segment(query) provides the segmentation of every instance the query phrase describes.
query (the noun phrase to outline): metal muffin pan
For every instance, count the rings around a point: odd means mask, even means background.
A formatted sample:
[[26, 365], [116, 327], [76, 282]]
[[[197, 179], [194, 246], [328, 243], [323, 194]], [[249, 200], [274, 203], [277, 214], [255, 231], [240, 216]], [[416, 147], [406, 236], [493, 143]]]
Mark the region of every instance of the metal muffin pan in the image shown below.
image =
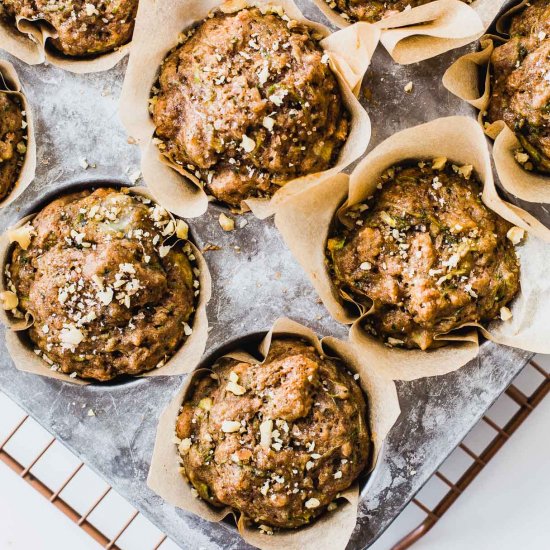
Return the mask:
[[[16, 371], [2, 341], [0, 348], [0, 387], [182, 548], [239, 549], [248, 547], [229, 524], [208, 522], [166, 504], [145, 486], [159, 415], [181, 385], [183, 377], [160, 377], [81, 387]], [[397, 383], [402, 413], [385, 443], [383, 455], [376, 472], [362, 491], [357, 525], [348, 548], [366, 548], [381, 534], [521, 370], [532, 354], [484, 341], [477, 358], [458, 371], [445, 376]], [[127, 136], [117, 117], [117, 104], [126, 65], [126, 60], [106, 73], [74, 75], [50, 66], [30, 67], [0, 51], [0, 57], [13, 61], [35, 115], [38, 161], [36, 179], [15, 203], [0, 211], [0, 232], [51, 197], [69, 190], [74, 184], [124, 183], [139, 167], [139, 147], [127, 143]], [[206, 354], [233, 340], [268, 330], [275, 319], [285, 315], [315, 330], [321, 336], [347, 337], [347, 328], [331, 319], [303, 272], [284, 245], [271, 220], [259, 221], [249, 214], [237, 218], [237, 230], [225, 234], [216, 220], [225, 208], [212, 204], [205, 215], [189, 221], [195, 244], [201, 249], [213, 243], [222, 249], [204, 252], [213, 279], [213, 296], [207, 308], [210, 330]], [[444, 71], [455, 59], [477, 47], [473, 44], [409, 67], [396, 65], [380, 45], [363, 83], [361, 98], [372, 120], [373, 132], [369, 150], [398, 130], [451, 114], [476, 115], [472, 108], [445, 90], [440, 83]], [[309, 0], [298, 0], [298, 5], [309, 19], [327, 22]], [[550, 215], [543, 206], [527, 204], [526, 208], [550, 225]], [[404, 86], [412, 80], [413, 92], [404, 93]], [[87, 416], [91, 408], [96, 416]]]

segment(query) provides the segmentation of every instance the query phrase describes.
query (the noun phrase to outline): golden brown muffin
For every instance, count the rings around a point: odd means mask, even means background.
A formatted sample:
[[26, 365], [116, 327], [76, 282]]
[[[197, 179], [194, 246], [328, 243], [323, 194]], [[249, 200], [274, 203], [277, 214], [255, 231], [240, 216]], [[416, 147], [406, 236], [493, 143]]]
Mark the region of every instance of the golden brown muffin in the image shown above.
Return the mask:
[[230, 14], [218, 13], [201, 23], [186, 41], [169, 55], [162, 66], [158, 86], [154, 89], [151, 110], [161, 151], [171, 160], [195, 175], [218, 200], [237, 208], [243, 199], [251, 197], [270, 197], [284, 183], [294, 178], [328, 169], [335, 164], [349, 131], [349, 116], [342, 99], [339, 85], [318, 42], [318, 38], [310, 28], [295, 22], [289, 22], [276, 13], [262, 13], [257, 7]]
[[449, 332], [465, 323], [487, 322], [498, 316], [500, 309], [510, 302], [519, 290], [519, 265], [513, 243], [506, 237], [511, 225], [485, 206], [481, 199], [481, 187], [471, 166], [458, 167], [443, 159], [436, 159], [434, 168], [431, 161], [396, 165], [387, 170], [382, 176], [376, 192], [370, 200], [355, 206], [332, 226], [327, 244], [327, 263], [334, 283], [343, 297], [361, 304], [367, 309], [373, 306], [373, 313], [366, 318], [368, 330], [391, 345], [425, 349], [433, 346], [435, 334]]
[[191, 331], [190, 327], [198, 285], [191, 262], [194, 257], [188, 243], [174, 243], [175, 223], [166, 211], [149, 200], [121, 190], [102, 188], [93, 192], [85, 191], [57, 199], [41, 210], [24, 230], [31, 241], [25, 249], [20, 244], [16, 245], [7, 269], [9, 289], [17, 294], [19, 301], [18, 311], [22, 314], [30, 313], [35, 320], [28, 333], [38, 354], [55, 370], [76, 376], [104, 381], [123, 374], [136, 375], [161, 366], [184, 342]]
[[7, 196], [14, 186], [18, 179], [25, 156], [26, 150], [26, 144], [24, 140], [25, 133], [23, 128], [24, 124], [23, 110], [19, 99], [10, 94], [3, 93], [0, 89], [0, 200], [2, 200]]
[[331, 504], [340, 492], [348, 488], [366, 467], [370, 446], [364, 397], [352, 374], [337, 360], [319, 356], [314, 347], [295, 338], [275, 338], [265, 361], [260, 366], [223, 357], [213, 366], [213, 374], [198, 381], [183, 406], [176, 427], [183, 473], [202, 499], [215, 506], [230, 506], [241, 512], [246, 519], [264, 527], [295, 528], [311, 522]]
[[511, 18], [510, 40], [495, 49], [491, 57], [492, 73], [492, 80], [490, 104], [487, 110], [487, 121], [492, 122], [503, 120], [515, 132], [525, 152], [516, 154], [516, 159], [527, 169], [550, 173], [550, 3], [546, 0], [536, 0]]
[[[354, 21], [365, 21], [370, 23], [374, 23], [383, 19], [397, 14], [405, 10], [427, 4], [434, 0], [326, 0], [329, 6], [339, 12], [346, 19]], [[460, 0], [469, 4], [473, 0]]]
[[138, 6], [138, 0], [3, 0], [3, 13], [0, 6], [0, 14], [13, 24], [17, 16], [32, 20], [39, 20], [46, 21], [55, 30], [56, 35], [50, 42], [58, 50], [67, 56], [82, 57], [107, 53], [125, 44], [131, 40]]

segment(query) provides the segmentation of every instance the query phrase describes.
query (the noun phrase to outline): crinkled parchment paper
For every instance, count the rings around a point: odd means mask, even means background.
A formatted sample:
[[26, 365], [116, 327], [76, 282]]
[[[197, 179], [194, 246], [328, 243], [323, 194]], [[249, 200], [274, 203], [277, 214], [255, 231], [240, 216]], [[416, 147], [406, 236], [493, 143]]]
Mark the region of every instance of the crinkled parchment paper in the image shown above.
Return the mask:
[[152, 141], [155, 128], [149, 112], [149, 98], [164, 58], [178, 43], [178, 35], [206, 18], [212, 10], [219, 9], [229, 14], [247, 7], [256, 6], [260, 8], [282, 8], [290, 18], [304, 23], [318, 31], [321, 36], [326, 36], [320, 43], [329, 56], [330, 64], [340, 84], [344, 101], [351, 115], [350, 133], [335, 167], [319, 174], [312, 174], [289, 181], [270, 199], [249, 199], [242, 205], [244, 209], [251, 209], [256, 216], [263, 218], [273, 214], [278, 204], [294, 193], [310, 187], [318, 181], [321, 174], [325, 177], [338, 173], [364, 153], [369, 142], [371, 130], [369, 117], [354, 94], [358, 93], [362, 79], [379, 39], [379, 30], [374, 26], [362, 23], [331, 35], [325, 26], [306, 20], [292, 0], [259, 0], [255, 1], [239, 0], [223, 3], [219, 0], [191, 0], [184, 2], [177, 0], [141, 0], [137, 16], [133, 47], [120, 100], [120, 117], [130, 136], [137, 139], [142, 149], [142, 173], [147, 185], [160, 204], [174, 213], [186, 217], [196, 217], [205, 212], [208, 204], [208, 197], [194, 174], [164, 157]]
[[[264, 358], [267, 354], [273, 337], [291, 335], [307, 340], [322, 354], [341, 358], [347, 367], [359, 374], [361, 386], [367, 397], [369, 432], [373, 443], [369, 471], [373, 469], [378, 459], [382, 443], [400, 414], [398, 399], [394, 383], [378, 373], [375, 366], [352, 344], [329, 337], [319, 340], [313, 331], [289, 319], [282, 318], [277, 320], [258, 348]], [[176, 421], [181, 407], [192, 384], [198, 377], [209, 371], [204, 368], [195, 371], [188, 377], [183, 386], [167, 407], [160, 418], [147, 485], [169, 503], [210, 521], [218, 522], [233, 512], [229, 507], [217, 509], [192, 495], [190, 484], [185, 481], [180, 473], [179, 456], [174, 442]], [[263, 550], [278, 550], [283, 547], [292, 550], [337, 550], [345, 548], [356, 524], [359, 488], [357, 482], [342, 495], [345, 502], [340, 501], [335, 511], [325, 513], [309, 526], [295, 530], [275, 531], [273, 536], [264, 535], [241, 520], [237, 521], [240, 532], [245, 541]], [[227, 355], [259, 364], [257, 359], [238, 351]]]
[[27, 148], [22, 166], [16, 182], [12, 189], [0, 203], [0, 208], [7, 206], [17, 198], [34, 179], [36, 166], [36, 149], [32, 111], [28, 102], [22, 90], [21, 83], [12, 64], [5, 60], [0, 59], [0, 93], [9, 94], [19, 98], [22, 106], [25, 112], [23, 119], [27, 123], [26, 132], [27, 137], [26, 142]]
[[521, 263], [521, 292], [511, 305], [512, 319], [506, 322], [498, 321], [491, 323], [488, 329], [481, 329], [484, 335], [496, 342], [535, 352], [550, 353], [548, 330], [550, 322], [550, 298], [548, 272], [550, 265], [550, 245], [537, 238], [537, 231], [530, 225], [530, 216], [520, 209], [503, 201], [496, 193], [485, 135], [476, 121], [467, 117], [455, 116], [435, 120], [397, 133], [383, 142], [364, 158], [350, 176], [342, 174], [320, 184], [312, 197], [296, 196], [286, 202], [276, 215], [275, 222], [285, 242], [309, 276], [325, 306], [337, 321], [351, 325], [350, 340], [361, 347], [368, 361], [394, 380], [411, 380], [427, 376], [442, 375], [457, 369], [476, 357], [479, 349], [477, 326], [467, 326], [458, 331], [440, 335], [436, 338], [447, 345], [427, 351], [402, 349], [387, 346], [366, 332], [362, 326], [362, 320], [371, 313], [359, 307], [355, 314], [343, 305], [331, 280], [325, 264], [325, 249], [330, 223], [340, 207], [345, 208], [361, 202], [374, 193], [380, 176], [388, 167], [410, 159], [431, 159], [444, 156], [456, 165], [472, 165], [483, 185], [483, 200], [487, 206], [512, 223], [530, 232], [522, 244], [516, 247]]
[[490, 101], [491, 91], [491, 57], [493, 50], [506, 40], [506, 33], [510, 16], [522, 9], [529, 3], [525, 0], [501, 16], [497, 23], [497, 31], [502, 32], [502, 36], [486, 35], [480, 39], [480, 51], [464, 55], [452, 64], [443, 77], [443, 85], [452, 93], [470, 104], [480, 111], [479, 121], [488, 136], [494, 140], [493, 156], [500, 181], [507, 191], [525, 201], [541, 203], [550, 203], [550, 176], [524, 169], [515, 159], [516, 152], [522, 148], [514, 133], [503, 121], [497, 121], [485, 126], [483, 118]]
[[58, 67], [74, 73], [91, 73], [104, 71], [113, 67], [125, 56], [130, 52], [131, 43], [126, 44], [109, 53], [88, 58], [72, 58], [57, 51], [47, 42], [56, 35], [51, 26], [43, 20], [34, 20], [17, 17], [15, 27], [0, 18], [0, 47], [27, 64], [34, 65], [46, 62]]
[[[385, 18], [375, 24], [381, 31], [381, 42], [396, 62], [403, 64], [415, 63], [430, 58], [472, 42], [480, 37], [496, 16], [506, 0], [475, 0], [471, 5], [458, 0], [437, 0], [427, 4], [419, 6]], [[351, 23], [330, 7], [328, 0], [314, 0], [314, 2], [329, 20], [339, 28], [345, 28]]]
[[[200, 286], [198, 300], [191, 325], [192, 333], [174, 355], [170, 357], [162, 367], [139, 375], [139, 377], [180, 375], [191, 371], [199, 360], [205, 350], [208, 333], [208, 325], [206, 313], [206, 306], [211, 296], [211, 279], [207, 264], [201, 252], [190, 242], [195, 258], [196, 265], [200, 272], [198, 276]], [[0, 301], [0, 321], [10, 330], [6, 330], [6, 345], [9, 352], [17, 369], [23, 371], [76, 384], [88, 384], [89, 382], [58, 371], [52, 371], [44, 360], [36, 355], [32, 343], [21, 337], [22, 333], [32, 325], [33, 321], [32, 316], [28, 314], [25, 319], [17, 319], [10, 312], [3, 309]], [[7, 290], [4, 274], [5, 267], [10, 261], [13, 247], [8, 235], [9, 230], [21, 227], [34, 218], [36, 214], [32, 214], [24, 218], [0, 236], [0, 263], [2, 267], [2, 277], [0, 277], [0, 294]], [[154, 200], [146, 188], [129, 188], [130, 192]], [[63, 194], [70, 194], [70, 189], [66, 189]]]

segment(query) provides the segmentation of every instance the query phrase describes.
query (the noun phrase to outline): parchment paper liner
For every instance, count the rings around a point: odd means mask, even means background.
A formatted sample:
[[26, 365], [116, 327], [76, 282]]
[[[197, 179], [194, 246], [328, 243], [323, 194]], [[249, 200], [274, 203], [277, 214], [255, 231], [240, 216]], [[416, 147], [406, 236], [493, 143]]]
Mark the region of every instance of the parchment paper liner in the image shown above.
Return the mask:
[[[12, 189], [0, 203], [0, 208], [7, 206], [17, 199], [26, 188], [34, 180], [36, 165], [36, 147], [32, 111], [26, 97], [22, 91], [21, 83], [12, 64], [6, 60], [0, 59], [0, 93], [11, 95], [18, 97], [25, 112], [25, 116], [23, 118], [27, 124], [26, 130], [27, 136], [25, 143], [27, 148], [21, 169], [16, 182]], [[3, 90], [4, 83], [9, 91]]]
[[488, 136], [494, 140], [493, 151], [493, 156], [499, 178], [505, 190], [525, 201], [550, 204], [550, 176], [534, 171], [527, 171], [515, 160], [514, 154], [522, 146], [513, 132], [503, 120], [484, 126], [484, 113], [489, 105], [491, 92], [491, 66], [490, 59], [495, 47], [506, 41], [505, 34], [507, 30], [510, 16], [524, 8], [528, 3], [524, 0], [501, 16], [497, 23], [497, 31], [504, 33], [500, 36], [486, 35], [480, 39], [481, 50], [461, 57], [445, 72], [443, 79], [443, 85], [454, 94], [479, 110], [479, 121]]
[[[348, 342], [343, 342], [332, 337], [326, 337], [321, 340], [309, 329], [289, 319], [282, 318], [277, 320], [258, 348], [263, 356], [267, 355], [273, 337], [284, 335], [295, 335], [312, 343], [318, 352], [330, 356], [340, 356], [351, 370], [359, 373], [362, 388], [367, 396], [370, 431], [373, 446], [369, 471], [373, 469], [377, 461], [381, 445], [400, 413], [395, 384], [377, 372], [376, 367], [362, 356], [360, 350]], [[231, 508], [215, 509], [202, 500], [192, 497], [190, 486], [179, 473], [178, 455], [174, 439], [176, 421], [180, 408], [193, 381], [207, 369], [195, 370], [187, 379], [182, 388], [172, 400], [160, 417], [147, 485], [169, 503], [210, 521], [218, 522], [231, 513]], [[342, 495], [348, 502], [339, 504], [335, 511], [324, 513], [310, 526], [297, 530], [275, 531], [273, 536], [262, 535], [257, 529], [246, 526], [243, 521], [237, 521], [239, 530], [245, 541], [261, 549], [278, 550], [283, 547], [292, 550], [336, 550], [345, 548], [355, 526], [359, 496], [359, 487], [356, 483]], [[226, 355], [258, 364], [258, 360], [243, 352], [237, 351]]]
[[34, 20], [16, 17], [16, 28], [0, 18], [0, 48], [11, 54], [27, 64], [34, 65], [46, 62], [58, 67], [74, 73], [93, 73], [107, 70], [115, 66], [123, 57], [129, 53], [131, 46], [131, 42], [124, 45], [111, 52], [88, 58], [72, 58], [57, 51], [48, 44], [48, 40], [55, 36], [55, 33], [50, 25], [44, 20]]
[[130, 136], [138, 140], [142, 148], [142, 172], [144, 179], [159, 203], [171, 211], [183, 217], [195, 217], [205, 213], [208, 203], [208, 197], [193, 174], [164, 157], [152, 142], [155, 128], [148, 109], [151, 89], [157, 79], [159, 69], [165, 57], [178, 42], [178, 35], [204, 19], [215, 7], [229, 13], [250, 6], [280, 6], [290, 18], [305, 23], [327, 37], [320, 43], [330, 57], [330, 65], [339, 81], [345, 103], [351, 115], [350, 134], [342, 150], [337, 165], [324, 172], [309, 175], [289, 181], [270, 199], [249, 199], [242, 205], [245, 210], [251, 209], [258, 218], [265, 218], [274, 213], [277, 205], [289, 195], [318, 183], [320, 176], [327, 177], [340, 171], [365, 152], [371, 133], [370, 118], [353, 93], [359, 92], [361, 82], [379, 38], [379, 29], [367, 24], [361, 24], [332, 35], [325, 26], [306, 20], [292, 0], [260, 0], [254, 1], [240, 0], [224, 3], [220, 0], [191, 0], [184, 2], [177, 0], [169, 0], [159, 3], [154, 0], [141, 0], [138, 12], [134, 37], [134, 45], [125, 79], [120, 102], [120, 117]]
[[[166, 362], [164, 366], [139, 375], [137, 377], [172, 376], [184, 374], [191, 371], [204, 352], [208, 335], [208, 323], [206, 313], [206, 306], [211, 296], [211, 279], [207, 264], [201, 252], [190, 240], [189, 242], [196, 258], [196, 265], [200, 272], [198, 278], [200, 283], [198, 301], [194, 314], [192, 326], [193, 332], [187, 338], [184, 343]], [[20, 321], [3, 309], [0, 303], [0, 320], [7, 330], [5, 336], [6, 346], [15, 366], [18, 370], [81, 385], [86, 385], [94, 381], [77, 378], [72, 378], [67, 374], [57, 371], [52, 371], [46, 362], [34, 353], [32, 343], [28, 346], [17, 333], [27, 330], [33, 323], [32, 315]], [[0, 237], [0, 261], [2, 272], [0, 279], [0, 292], [7, 290], [5, 283], [4, 270], [11, 257], [13, 243], [10, 243], [6, 230]], [[146, 197], [154, 201], [148, 190], [142, 187], [129, 187], [130, 193]], [[22, 226], [30, 220], [34, 218], [36, 214], [31, 214], [21, 220], [10, 229]]]
[[362, 347], [366, 360], [373, 364], [390, 378], [397, 380], [411, 380], [427, 376], [442, 375], [457, 369], [478, 355], [478, 332], [474, 326], [465, 327], [460, 331], [440, 335], [436, 338], [447, 343], [444, 347], [427, 351], [390, 348], [367, 333], [362, 327], [362, 321], [370, 312], [360, 308], [361, 313], [354, 314], [344, 307], [331, 281], [325, 265], [325, 245], [331, 221], [347, 196], [347, 201], [342, 208], [361, 202], [375, 191], [379, 176], [390, 166], [408, 159], [431, 159], [444, 156], [457, 165], [471, 164], [484, 186], [482, 198], [487, 206], [512, 223], [531, 232], [522, 244], [516, 247], [521, 262], [521, 291], [510, 307], [513, 314], [512, 321], [492, 323], [489, 329], [480, 328], [486, 337], [496, 342], [539, 353], [550, 353], [548, 330], [550, 322], [550, 282], [548, 275], [550, 264], [550, 246], [536, 237], [536, 232], [529, 224], [529, 217], [520, 209], [503, 201], [496, 193], [485, 136], [476, 121], [470, 118], [457, 116], [440, 119], [396, 133], [382, 143], [363, 159], [350, 176], [342, 174], [319, 185], [313, 197], [296, 196], [286, 202], [276, 215], [275, 222], [285, 242], [309, 276], [321, 299], [333, 317], [339, 322], [352, 325], [349, 339]]
[[[506, 0], [476, 0], [470, 6], [459, 0], [437, 0], [388, 17], [374, 24], [382, 30], [381, 42], [395, 61], [401, 64], [410, 64], [431, 58], [450, 50], [463, 46], [479, 38], [499, 12]], [[346, 27], [351, 24], [336, 11], [330, 8], [325, 0], [313, 0], [331, 23], [340, 28]]]

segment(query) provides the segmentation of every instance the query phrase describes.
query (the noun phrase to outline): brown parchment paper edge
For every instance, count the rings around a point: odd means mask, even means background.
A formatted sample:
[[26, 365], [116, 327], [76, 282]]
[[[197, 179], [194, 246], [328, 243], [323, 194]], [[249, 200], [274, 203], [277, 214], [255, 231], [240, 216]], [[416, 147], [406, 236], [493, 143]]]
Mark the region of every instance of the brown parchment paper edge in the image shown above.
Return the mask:
[[[428, 4], [422, 5], [383, 19], [375, 24], [381, 29], [381, 42], [396, 62], [402, 64], [408, 64], [425, 60], [474, 41], [481, 35], [497, 14], [505, 0], [477, 0], [470, 6], [458, 0], [437, 0]], [[346, 28], [351, 23], [329, 6], [325, 0], [313, 0], [315, 4], [330, 22], [338, 28]]]
[[[324, 304], [337, 321], [351, 325], [350, 340], [360, 346], [371, 362], [388, 377], [397, 380], [409, 380], [429, 376], [442, 375], [457, 369], [476, 357], [479, 349], [476, 327], [464, 327], [466, 334], [454, 332], [437, 338], [449, 342], [446, 346], [428, 351], [389, 348], [362, 329], [361, 321], [369, 312], [358, 312], [355, 316], [341, 304], [325, 266], [324, 248], [331, 220], [347, 195], [347, 205], [360, 202], [374, 191], [378, 176], [388, 167], [403, 160], [446, 156], [450, 161], [460, 164], [472, 164], [484, 186], [483, 199], [488, 206], [510, 222], [519, 225], [523, 211], [501, 200], [495, 190], [489, 154], [484, 134], [476, 121], [468, 117], [454, 116], [439, 119], [396, 133], [378, 146], [361, 161], [349, 177], [342, 174], [320, 185], [313, 200], [300, 195], [286, 202], [275, 216], [275, 223], [286, 244], [306, 272]], [[536, 307], [538, 312], [542, 311], [549, 299], [537, 286], [545, 276], [541, 258], [533, 258], [526, 269], [522, 269], [522, 295], [530, 297], [529, 307]], [[536, 338], [522, 325], [520, 334], [506, 334], [506, 344], [530, 350], [535, 340], [538, 346], [550, 349], [548, 345]], [[527, 238], [533, 240], [542, 257], [546, 254], [550, 256], [550, 247], [532, 235]], [[516, 299], [511, 308], [514, 315], [528, 323], [518, 305], [522, 306], [522, 301]], [[500, 331], [492, 331], [485, 335], [497, 342], [501, 340]], [[536, 336], [545, 325], [538, 320], [533, 332]], [[532, 273], [539, 273], [535, 283]], [[522, 258], [522, 265], [530, 258]], [[531, 295], [534, 288], [536, 296]]]
[[47, 62], [55, 66], [74, 73], [80, 74], [100, 72], [108, 70], [115, 66], [121, 59], [129, 53], [131, 46], [131, 42], [123, 45], [111, 52], [89, 58], [78, 58], [72, 59], [68, 56], [56, 53], [47, 43], [54, 35], [43, 22], [17, 17], [15, 29], [8, 23], [0, 19], [0, 47], [22, 61], [31, 65]]
[[[506, 42], [506, 34], [501, 36], [485, 35], [480, 39], [481, 50], [463, 56], [458, 59], [448, 68], [443, 77], [443, 84], [450, 92], [479, 110], [479, 121], [487, 135], [494, 140], [493, 149], [493, 157], [499, 178], [505, 190], [524, 201], [546, 204], [550, 203], [550, 176], [546, 176], [541, 173], [524, 170], [514, 157], [515, 153], [521, 146], [512, 130], [508, 128], [504, 121], [497, 121], [485, 126], [483, 118], [490, 101], [491, 80], [490, 76], [491, 70], [490, 58], [495, 46], [494, 42]], [[497, 22], [497, 27], [504, 32], [508, 18], [525, 7], [529, 2], [523, 0], [502, 15]], [[480, 72], [485, 72], [485, 78], [480, 78]], [[550, 232], [542, 223], [540, 228]]]
[[[191, 327], [193, 331], [174, 355], [171, 356], [161, 368], [146, 372], [135, 377], [172, 376], [184, 374], [191, 371], [204, 352], [208, 335], [208, 324], [206, 312], [206, 306], [211, 296], [211, 278], [207, 264], [201, 252], [192, 242], [188, 241], [191, 245], [197, 266], [199, 270], [199, 296]], [[72, 378], [67, 374], [57, 371], [52, 371], [44, 361], [34, 353], [33, 349], [23, 343], [17, 333], [28, 329], [32, 324], [32, 320], [17, 320], [0, 306], [0, 321], [6, 328], [6, 346], [16, 368], [21, 371], [80, 385], [85, 385], [99, 382], [76, 378]], [[12, 229], [22, 226], [35, 217], [36, 213], [25, 217], [4, 232], [0, 237], [0, 260], [2, 272], [0, 279], [0, 293], [6, 290], [4, 271], [11, 255], [12, 245], [9, 241], [8, 232]], [[130, 193], [138, 195], [154, 200], [148, 190], [143, 187], [128, 187]]]
[[169, 51], [178, 43], [178, 35], [206, 17], [214, 9], [219, 8], [225, 11], [236, 11], [248, 6], [269, 7], [281, 7], [290, 18], [303, 22], [326, 37], [320, 43], [329, 55], [331, 68], [339, 81], [345, 103], [351, 115], [350, 133], [336, 165], [327, 171], [309, 175], [289, 181], [277, 191], [271, 199], [249, 199], [242, 204], [244, 210], [252, 210], [255, 215], [262, 219], [272, 215], [280, 203], [294, 193], [305, 188], [314, 187], [319, 180], [341, 171], [364, 153], [370, 139], [371, 129], [370, 118], [353, 93], [358, 93], [362, 79], [379, 39], [379, 30], [374, 26], [362, 23], [332, 35], [326, 27], [306, 19], [292, 0], [233, 0], [225, 3], [219, 0], [195, 0], [182, 4], [178, 2], [165, 2], [161, 9], [154, 0], [141, 0], [134, 35], [134, 45], [125, 78], [119, 106], [119, 115], [129, 135], [138, 141], [142, 148], [142, 171], [144, 179], [159, 203], [174, 213], [186, 217], [195, 217], [203, 214], [208, 206], [208, 197], [193, 174], [166, 159], [152, 142], [154, 127], [148, 110], [150, 91], [157, 77], [159, 67]]
[[27, 149], [21, 169], [16, 182], [5, 198], [0, 203], [0, 208], [6, 207], [18, 198], [33, 180], [35, 176], [36, 166], [36, 144], [34, 130], [34, 124], [32, 110], [28, 101], [22, 89], [21, 83], [13, 65], [7, 60], [0, 59], [0, 78], [3, 78], [6, 84], [12, 91], [0, 91], [0, 93], [4, 93], [15, 96], [19, 98], [25, 111], [25, 115], [23, 118], [27, 124], [26, 131], [27, 139], [25, 142]]
[[[382, 376], [362, 358], [361, 351], [348, 342], [343, 342], [329, 336], [320, 340], [314, 332], [300, 324], [289, 319], [283, 318], [277, 320], [258, 348], [265, 358], [269, 349], [272, 338], [281, 335], [295, 335], [310, 341], [319, 352], [332, 356], [340, 356], [351, 369], [359, 373], [362, 388], [368, 399], [370, 433], [374, 444], [371, 467], [373, 469], [378, 458], [381, 445], [400, 413], [395, 384]], [[179, 472], [177, 448], [174, 442], [176, 420], [187, 391], [198, 374], [206, 369], [199, 369], [190, 375], [160, 417], [147, 485], [170, 504], [196, 514], [207, 520], [218, 522], [232, 512], [230, 508], [216, 510], [191, 495], [190, 485], [186, 483]], [[328, 512], [319, 517], [312, 525], [298, 530], [280, 531], [271, 536], [267, 536], [238, 522], [241, 534], [245, 541], [263, 550], [279, 550], [282, 546], [295, 550], [336, 550], [345, 548], [355, 526], [359, 494], [357, 482], [342, 495], [348, 502], [340, 505], [334, 512]], [[227, 354], [239, 357], [241, 353]]]

